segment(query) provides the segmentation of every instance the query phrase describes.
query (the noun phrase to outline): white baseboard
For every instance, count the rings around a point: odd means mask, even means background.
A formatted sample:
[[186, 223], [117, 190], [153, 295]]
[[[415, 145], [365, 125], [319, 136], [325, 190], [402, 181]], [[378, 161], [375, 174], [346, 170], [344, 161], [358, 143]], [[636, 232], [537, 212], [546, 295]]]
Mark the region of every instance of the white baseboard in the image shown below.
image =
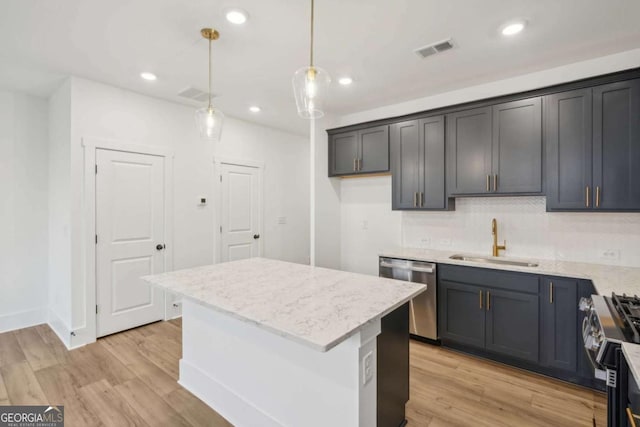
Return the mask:
[[50, 308], [48, 311], [48, 323], [51, 328], [66, 347], [70, 350], [70, 329], [62, 319], [53, 311]]
[[[203, 371], [181, 358], [180, 363], [180, 375], [178, 383], [208, 405], [235, 426], [240, 426], [282, 427], [282, 425], [271, 417], [255, 407], [221, 383], [213, 378]], [[242, 415], [239, 419], [231, 418], [224, 408], [231, 408], [231, 412]]]
[[45, 323], [47, 322], [46, 313], [46, 308], [41, 308], [3, 315], [0, 316], [0, 333], [34, 326]]

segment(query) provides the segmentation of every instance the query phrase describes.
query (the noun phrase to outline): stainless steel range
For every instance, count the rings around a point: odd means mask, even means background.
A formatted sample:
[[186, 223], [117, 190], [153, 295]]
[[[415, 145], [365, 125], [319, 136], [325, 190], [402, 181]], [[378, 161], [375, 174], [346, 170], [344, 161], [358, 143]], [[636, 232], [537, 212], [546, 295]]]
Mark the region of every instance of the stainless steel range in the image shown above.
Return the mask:
[[587, 313], [583, 321], [582, 330], [584, 345], [587, 355], [593, 366], [595, 377], [606, 382], [608, 401], [608, 426], [622, 426], [625, 421], [626, 396], [621, 396], [621, 391], [617, 386], [621, 363], [622, 353], [620, 346], [622, 342], [640, 343], [640, 298], [636, 296], [629, 296], [612, 294], [610, 298], [599, 295], [593, 295], [589, 298], [583, 298], [580, 302], [580, 309]]

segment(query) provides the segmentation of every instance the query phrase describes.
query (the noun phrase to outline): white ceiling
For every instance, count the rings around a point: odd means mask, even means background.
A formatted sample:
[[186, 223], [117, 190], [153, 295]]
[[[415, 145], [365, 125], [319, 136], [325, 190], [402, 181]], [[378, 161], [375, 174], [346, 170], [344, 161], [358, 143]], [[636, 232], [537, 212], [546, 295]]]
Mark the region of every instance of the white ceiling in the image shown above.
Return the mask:
[[[43, 96], [49, 95], [67, 75], [75, 75], [177, 102], [186, 102], [175, 94], [189, 85], [207, 90], [207, 42], [198, 35], [201, 27], [214, 26], [222, 35], [214, 45], [214, 91], [218, 96], [215, 103], [228, 115], [300, 133], [308, 131], [308, 123], [297, 117], [291, 86], [292, 73], [308, 61], [308, 0], [3, 0], [0, 13], [0, 88], [24, 91]], [[634, 48], [640, 47], [640, 1], [630, 0], [316, 0], [316, 62], [334, 77], [327, 110], [337, 114], [350, 113]], [[423, 60], [414, 54], [412, 49], [450, 37], [454, 39], [455, 49]], [[524, 18], [530, 23], [524, 33], [508, 39], [500, 35], [497, 27], [512, 18]], [[223, 9], [238, 6], [250, 12], [249, 22], [239, 27], [224, 20]], [[350, 88], [337, 85], [337, 77], [349, 74], [355, 82]], [[152, 83], [139, 79], [140, 71], [156, 72], [158, 80]], [[256, 115], [247, 110], [252, 103], [262, 106], [263, 112]]]

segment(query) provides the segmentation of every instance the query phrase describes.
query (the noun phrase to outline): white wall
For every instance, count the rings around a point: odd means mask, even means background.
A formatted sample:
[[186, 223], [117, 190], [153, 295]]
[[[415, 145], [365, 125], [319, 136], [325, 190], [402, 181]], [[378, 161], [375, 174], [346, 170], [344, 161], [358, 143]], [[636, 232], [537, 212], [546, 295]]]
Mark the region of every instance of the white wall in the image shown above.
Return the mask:
[[0, 197], [2, 201], [0, 205], [0, 332], [46, 322], [48, 261], [48, 199], [47, 195], [48, 165], [47, 148], [48, 114], [46, 100], [18, 93], [0, 91]]
[[[508, 255], [526, 257], [549, 258], [640, 266], [640, 214], [564, 213], [545, 213], [543, 197], [467, 199], [458, 199], [455, 212], [392, 213], [391, 208], [391, 177], [347, 179], [326, 179], [326, 159], [324, 164], [318, 165], [327, 181], [332, 181], [338, 195], [341, 251], [339, 265], [346, 270], [373, 274], [377, 274], [377, 255], [381, 249], [400, 246], [419, 247], [488, 253], [491, 245], [490, 222], [494, 216], [499, 220], [501, 237], [508, 240]], [[519, 92], [636, 67], [640, 67], [640, 49], [630, 51], [485, 84], [343, 116], [337, 119], [337, 125], [342, 126], [417, 112], [500, 95]], [[609, 250], [619, 254], [603, 258], [602, 253]], [[362, 229], [363, 221], [368, 222], [368, 230]], [[324, 201], [319, 199], [316, 204], [321, 205]], [[327, 199], [332, 203], [333, 195]]]
[[49, 324], [66, 345], [70, 343], [71, 317], [71, 150], [70, 144], [71, 134], [71, 82], [67, 81], [49, 98], [49, 148], [48, 169], [49, 186], [48, 190], [49, 210], [48, 234], [49, 238], [48, 300], [49, 308]]
[[640, 267], [640, 213], [547, 213], [545, 196], [531, 197], [479, 198], [466, 198], [456, 199], [456, 212], [402, 213], [402, 246], [421, 247], [479, 253], [490, 255], [492, 246], [491, 219], [497, 218], [500, 241], [507, 239], [507, 250], [503, 255], [540, 259], [555, 259]]
[[322, 267], [340, 269], [341, 265], [341, 241], [340, 224], [341, 213], [340, 194], [341, 188], [339, 179], [328, 178], [328, 141], [326, 129], [335, 126], [335, 118], [331, 116], [326, 116], [316, 121], [313, 134], [315, 140], [315, 249], [316, 265]]
[[[83, 179], [83, 150], [81, 143], [83, 138], [109, 139], [124, 143], [160, 146], [174, 152], [173, 267], [177, 269], [213, 263], [217, 234], [214, 229], [214, 217], [217, 201], [214, 196], [214, 155], [264, 162], [264, 229], [261, 233], [264, 238], [264, 256], [302, 263], [309, 262], [309, 205], [308, 138], [230, 118], [226, 118], [221, 142], [216, 145], [199, 139], [194, 121], [194, 108], [171, 103], [102, 84], [73, 77], [70, 81], [71, 111], [71, 133], [70, 137], [71, 157], [71, 237], [72, 329], [83, 333], [72, 345], [81, 345], [92, 335], [85, 330], [91, 328], [87, 320], [92, 314], [92, 306], [87, 297], [83, 227], [82, 199]], [[209, 200], [208, 206], [199, 206], [201, 196]], [[286, 217], [287, 224], [278, 224], [277, 219], [282, 216]]]

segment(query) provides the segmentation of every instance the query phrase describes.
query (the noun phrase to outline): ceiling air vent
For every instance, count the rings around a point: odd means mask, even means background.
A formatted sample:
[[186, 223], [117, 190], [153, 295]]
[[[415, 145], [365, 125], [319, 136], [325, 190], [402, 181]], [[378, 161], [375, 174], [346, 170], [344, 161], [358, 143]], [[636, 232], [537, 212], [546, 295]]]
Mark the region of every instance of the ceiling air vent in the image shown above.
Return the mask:
[[[197, 101], [202, 102], [208, 101], [208, 93], [193, 87], [188, 87], [178, 92], [178, 96], [189, 99]], [[215, 93], [214, 96], [215, 98]]]
[[414, 50], [415, 53], [422, 58], [426, 58], [426, 57], [452, 49], [454, 46], [451, 38], [446, 40], [440, 41]]

